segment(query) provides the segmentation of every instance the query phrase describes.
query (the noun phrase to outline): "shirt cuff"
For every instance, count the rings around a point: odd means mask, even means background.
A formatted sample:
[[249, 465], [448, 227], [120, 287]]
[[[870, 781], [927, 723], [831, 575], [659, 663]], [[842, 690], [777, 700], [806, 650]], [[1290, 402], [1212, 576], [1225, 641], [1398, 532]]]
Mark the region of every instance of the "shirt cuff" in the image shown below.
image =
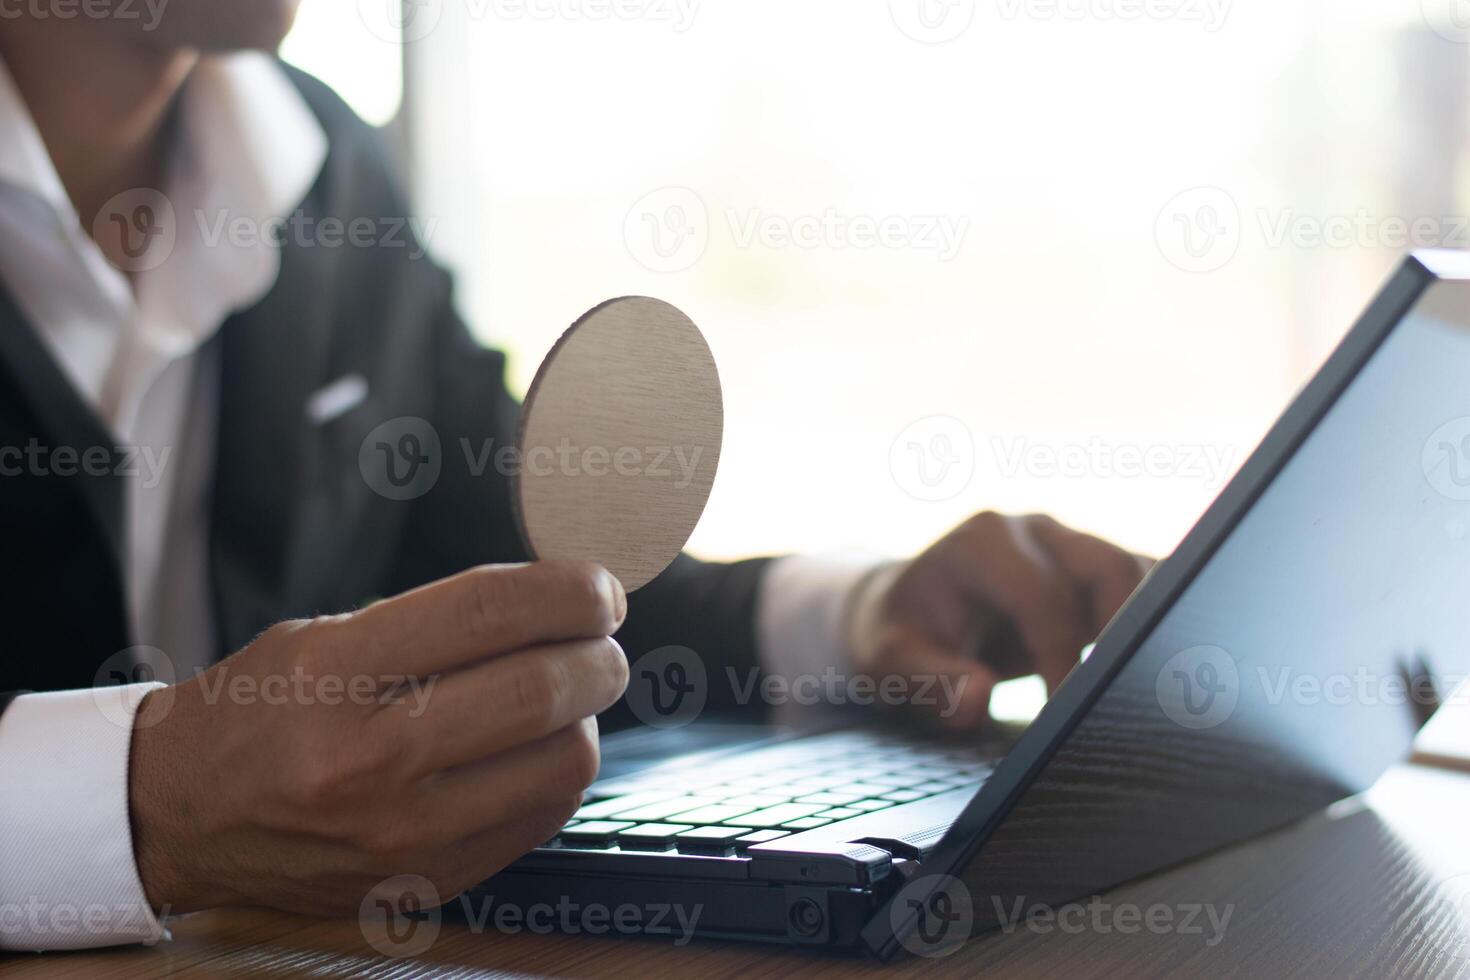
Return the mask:
[[827, 682], [835, 677], [840, 684], [850, 670], [851, 658], [846, 635], [851, 602], [858, 587], [886, 563], [871, 555], [792, 556], [772, 562], [761, 583], [756, 616], [758, 658], [765, 676], [781, 678], [783, 683], [773, 690], [791, 694], [773, 700], [771, 720], [777, 724], [807, 726], [832, 720], [843, 706], [796, 695], [798, 691], [825, 691], [835, 686]]
[[134, 715], [145, 694], [164, 685], [140, 684], [20, 696], [0, 716], [0, 948], [34, 951], [88, 948], [158, 941], [166, 933], [149, 904], [135, 864], [130, 824], [128, 767]]

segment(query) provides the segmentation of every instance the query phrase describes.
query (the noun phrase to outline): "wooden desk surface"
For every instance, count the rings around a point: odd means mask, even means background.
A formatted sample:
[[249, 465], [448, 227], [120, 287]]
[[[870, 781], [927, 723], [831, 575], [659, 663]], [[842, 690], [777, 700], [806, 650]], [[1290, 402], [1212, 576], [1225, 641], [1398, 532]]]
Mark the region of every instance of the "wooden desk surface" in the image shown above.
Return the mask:
[[567, 976], [718, 977], [963, 976], [1012, 976], [1076, 980], [1091, 977], [1470, 977], [1470, 775], [1406, 764], [1390, 773], [1361, 803], [1346, 804], [1281, 832], [1122, 888], [1103, 897], [1108, 909], [1168, 907], [1180, 922], [1192, 906], [1209, 906], [1229, 919], [1219, 941], [1204, 914], [1197, 921], [1202, 931], [1123, 932], [1109, 926], [1112, 913], [1044, 933], [1024, 926], [978, 938], [949, 958], [901, 960], [887, 967], [862, 960], [740, 944], [699, 942], [676, 948], [670, 941], [527, 934], [477, 934], [446, 921], [430, 950], [415, 958], [389, 959], [372, 950], [354, 921], [321, 921], [265, 911], [230, 911], [199, 915], [176, 925], [174, 941], [154, 947], [74, 954], [21, 955], [0, 959], [0, 976], [60, 978], [188, 976], [447, 977]]

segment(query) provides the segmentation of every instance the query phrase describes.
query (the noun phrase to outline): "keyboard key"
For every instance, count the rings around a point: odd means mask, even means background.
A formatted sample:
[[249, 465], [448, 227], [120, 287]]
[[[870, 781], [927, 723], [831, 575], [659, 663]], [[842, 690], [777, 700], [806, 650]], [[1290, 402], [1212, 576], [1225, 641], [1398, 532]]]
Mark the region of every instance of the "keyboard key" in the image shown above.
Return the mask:
[[760, 830], [737, 838], [737, 846], [748, 847], [757, 844], [767, 843], [791, 835], [789, 830]]
[[889, 766], [871, 766], [869, 767], [844, 767], [842, 771], [847, 777], [847, 782], [864, 781], [889, 771]]
[[855, 782], [834, 788], [831, 792], [838, 794], [846, 794], [859, 798], [884, 796], [892, 791], [892, 787], [880, 785]]
[[787, 781], [786, 777], [782, 774], [760, 776], [743, 776], [739, 778], [728, 780], [726, 784], [737, 788], [737, 790], [749, 793], [767, 786], [777, 785]]
[[833, 821], [819, 817], [808, 817], [789, 821], [782, 825], [783, 827], [795, 830], [803, 830], [816, 829]]
[[820, 812], [816, 816], [822, 818], [833, 820], [838, 820], [861, 815], [863, 811], [857, 809], [845, 808], [840, 807]]
[[843, 806], [863, 798], [861, 795], [845, 793], [837, 793], [823, 792], [797, 798], [795, 802], [807, 804], [821, 804], [829, 806]]
[[850, 804], [850, 808], [865, 812], [872, 812], [883, 809], [895, 804], [891, 801], [879, 799], [875, 800], [864, 800], [855, 802]]
[[723, 853], [735, 847], [736, 839], [750, 833], [753, 828], [706, 826], [686, 830], [676, 836], [674, 843], [680, 851], [686, 853]]
[[728, 806], [744, 806], [753, 809], [762, 809], [788, 802], [785, 797], [775, 797], [759, 794], [728, 798], [722, 801], [716, 801]]
[[575, 815], [573, 819], [598, 819], [610, 816], [621, 810], [631, 809], [651, 804], [674, 797], [684, 795], [675, 791], [664, 791], [660, 792], [644, 792], [601, 800], [582, 806]]
[[689, 796], [684, 796], [629, 810], [616, 810], [609, 814], [623, 820], [638, 822], [652, 822], [675, 816], [697, 808], [714, 805], [720, 802], [717, 798]]
[[793, 784], [806, 787], [812, 790], [824, 790], [849, 783], [852, 779], [843, 773], [839, 775], [819, 775], [792, 780]]
[[728, 821], [757, 809], [757, 807], [722, 804], [717, 804], [679, 813], [679, 819], [683, 822], [695, 825], [710, 825]]
[[913, 790], [900, 790], [884, 794], [883, 798], [889, 800], [900, 803], [911, 802], [923, 799], [929, 794], [924, 793]]
[[766, 809], [744, 814], [738, 818], [738, 822], [747, 826], [770, 828], [784, 826], [790, 821], [812, 816], [827, 807], [820, 805], [794, 804], [783, 804]]
[[924, 782], [926, 777], [907, 773], [898, 772], [872, 777], [867, 781], [873, 784], [888, 786], [894, 788], [906, 788]]
[[673, 846], [675, 836], [695, 828], [689, 824], [671, 824], [651, 823], [637, 826], [617, 833], [616, 837], [618, 845], [623, 849], [646, 850], [666, 850]]
[[617, 821], [587, 821], [562, 831], [559, 837], [564, 843], [588, 846], [609, 844], [612, 837], [621, 831], [634, 826], [633, 823]]

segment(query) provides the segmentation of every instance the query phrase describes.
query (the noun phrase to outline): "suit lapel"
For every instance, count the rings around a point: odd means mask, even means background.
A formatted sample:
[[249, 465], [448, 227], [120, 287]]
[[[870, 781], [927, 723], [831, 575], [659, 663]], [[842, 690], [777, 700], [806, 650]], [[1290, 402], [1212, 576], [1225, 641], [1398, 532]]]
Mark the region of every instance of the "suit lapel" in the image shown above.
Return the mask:
[[314, 267], [329, 260], [318, 251], [288, 247], [282, 249], [280, 278], [272, 291], [256, 307], [229, 320], [223, 327], [219, 422], [211, 540], [211, 562], [223, 649], [234, 649], [276, 618], [299, 591], [300, 543], [305, 537], [302, 519], [316, 474], [311, 429], [305, 422], [305, 404], [324, 372], [329, 336], [328, 307], [320, 287], [332, 270]]
[[[91, 407], [87, 405], [4, 288], [0, 286], [0, 363], [36, 414], [43, 430], [36, 437], [51, 447], [74, 447], [79, 454], [93, 447], [106, 447], [110, 458], [116, 463], [116, 440]], [[125, 526], [122, 481], [113, 477], [81, 477], [69, 483], [77, 487], [87, 510], [107, 544], [108, 556], [120, 576], [123, 566]]]

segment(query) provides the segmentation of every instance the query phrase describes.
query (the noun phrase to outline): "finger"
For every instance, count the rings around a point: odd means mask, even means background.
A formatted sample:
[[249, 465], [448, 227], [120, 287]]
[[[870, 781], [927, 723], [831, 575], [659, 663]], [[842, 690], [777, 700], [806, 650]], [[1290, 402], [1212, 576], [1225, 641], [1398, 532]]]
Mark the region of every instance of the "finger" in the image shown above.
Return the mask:
[[600, 762], [595, 718], [583, 719], [539, 741], [520, 746], [479, 763], [442, 773], [422, 783], [414, 810], [426, 842], [452, 842], [499, 826], [542, 815], [551, 823], [571, 817], [583, 791], [595, 780]]
[[886, 677], [896, 676], [904, 678], [910, 697], [904, 706], [917, 715], [928, 718], [943, 728], [954, 731], [972, 731], [983, 727], [989, 720], [989, 705], [991, 693], [999, 678], [995, 671], [984, 664], [937, 643], [917, 630], [901, 629], [887, 636], [872, 674], [881, 694]]
[[537, 741], [586, 718], [595, 716], [615, 704], [627, 688], [628, 666], [623, 650], [611, 637], [534, 647], [499, 657], [441, 677], [422, 705], [405, 702], [378, 716], [374, 723], [386, 726], [388, 740], [404, 745], [411, 755], [410, 774], [417, 776], [486, 759], [514, 747]]
[[355, 642], [353, 666], [377, 671], [429, 675], [530, 646], [566, 640], [601, 637], [616, 632], [626, 614], [626, 594], [617, 579], [597, 564], [582, 562], [543, 562], [527, 565], [484, 566], [377, 603], [351, 615], [346, 622], [350, 642]]
[[1029, 519], [1032, 530], [1040, 544], [1069, 577], [1085, 589], [1090, 600], [1091, 626], [1094, 634], [1099, 633], [1128, 600], [1142, 578], [1145, 569], [1137, 556], [1110, 543], [1066, 526], [1047, 515], [1038, 515]]
[[1017, 519], [986, 513], [973, 518], [937, 545], [935, 554], [953, 580], [981, 603], [988, 603], [1014, 624], [1033, 659], [1034, 667], [1052, 689], [1056, 687], [1079, 661], [1082, 649], [1092, 637], [1087, 614], [1077, 590]]

